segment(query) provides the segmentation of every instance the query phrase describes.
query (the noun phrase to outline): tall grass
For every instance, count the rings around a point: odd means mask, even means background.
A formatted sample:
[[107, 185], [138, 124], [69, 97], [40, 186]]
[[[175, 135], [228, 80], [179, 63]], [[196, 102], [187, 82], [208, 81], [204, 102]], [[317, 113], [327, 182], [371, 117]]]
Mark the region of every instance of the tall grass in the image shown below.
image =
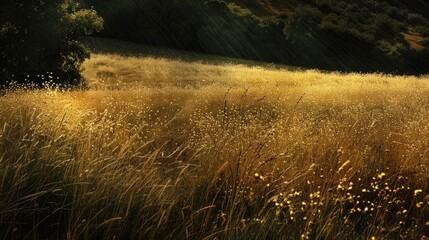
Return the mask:
[[332, 73], [326, 74], [315, 71], [295, 72], [237, 65], [214, 65], [153, 58], [136, 58], [113, 55], [95, 55], [85, 66], [84, 73], [88, 80], [89, 90], [62, 92], [58, 90], [12, 91], [0, 98], [0, 235], [4, 239], [303, 239], [425, 239], [429, 234], [429, 141], [429, 82], [424, 78]]

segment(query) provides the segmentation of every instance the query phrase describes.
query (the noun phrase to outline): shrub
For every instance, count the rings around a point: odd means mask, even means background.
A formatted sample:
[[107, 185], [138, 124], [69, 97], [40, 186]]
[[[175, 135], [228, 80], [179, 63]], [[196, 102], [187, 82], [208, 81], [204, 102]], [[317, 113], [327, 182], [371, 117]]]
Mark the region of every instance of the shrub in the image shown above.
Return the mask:
[[39, 86], [46, 82], [68, 85], [80, 83], [79, 68], [84, 59], [90, 56], [87, 51], [77, 40], [80, 35], [86, 35], [102, 29], [103, 21], [94, 10], [82, 9], [79, 4], [72, 0], [42, 1], [4, 0], [0, 4], [0, 86], [13, 82], [22, 83], [33, 83]]
[[408, 22], [414, 26], [421, 25], [425, 26], [429, 26], [429, 23], [422, 15], [418, 14], [412, 13], [408, 15]]
[[391, 6], [389, 6], [386, 11], [386, 14], [390, 17], [397, 20], [401, 21], [405, 21], [407, 19], [408, 15], [407, 11], [403, 9], [401, 9]]
[[398, 21], [392, 19], [386, 15], [382, 14], [383, 15], [377, 15], [375, 18], [375, 25], [377, 28], [377, 32], [381, 37], [386, 38], [386, 36], [394, 37], [394, 36], [398, 35], [399, 32], [403, 31], [407, 31], [407, 30], [404, 24], [403, 24]]
[[425, 37], [429, 37], [429, 27], [421, 26], [420, 25], [415, 27], [414, 26], [414, 30], [419, 34]]
[[323, 15], [317, 8], [306, 6], [300, 6], [295, 10], [295, 14], [287, 20], [285, 25], [284, 32], [286, 36], [289, 40], [295, 41], [299, 41], [303, 38], [305, 39], [312, 38], [318, 32], [316, 27], [320, 22]]

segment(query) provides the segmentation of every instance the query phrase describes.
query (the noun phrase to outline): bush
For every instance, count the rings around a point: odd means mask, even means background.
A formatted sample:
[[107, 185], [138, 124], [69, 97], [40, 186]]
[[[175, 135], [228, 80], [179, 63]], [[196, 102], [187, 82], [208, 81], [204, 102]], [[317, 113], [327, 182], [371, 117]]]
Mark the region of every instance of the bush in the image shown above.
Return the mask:
[[309, 39], [317, 36], [317, 26], [320, 22], [323, 15], [317, 8], [306, 6], [300, 5], [295, 11], [294, 15], [286, 21], [285, 27], [284, 29], [284, 33], [289, 40], [294, 41], [299, 41], [305, 39]]
[[386, 15], [377, 15], [375, 18], [375, 26], [377, 27], [377, 31], [379, 35], [383, 37], [387, 36], [391, 36], [392, 37], [396, 35], [397, 35], [400, 30], [404, 30], [406, 29], [401, 29], [401, 26], [397, 24], [395, 24], [395, 21], [390, 18]]
[[421, 26], [418, 26], [414, 27], [414, 30], [419, 34], [425, 37], [429, 37], [429, 27]]
[[429, 26], [429, 22], [421, 15], [419, 14], [412, 13], [408, 15], [408, 21], [411, 25], [415, 26], [420, 25], [425, 26]]
[[74, 1], [69, 0], [43, 1], [5, 0], [0, 3], [0, 85], [5, 85], [13, 82], [20, 83], [33, 83], [39, 87], [46, 82], [67, 85], [75, 85], [79, 83], [81, 78], [79, 72], [80, 65], [89, 55], [84, 46], [77, 41], [79, 36], [89, 34], [102, 29], [103, 21], [94, 10], [82, 9], [79, 4]]
[[401, 21], [405, 21], [407, 19], [408, 15], [406, 10], [397, 8], [392, 6], [389, 6], [386, 11], [386, 14], [390, 17], [397, 20]]

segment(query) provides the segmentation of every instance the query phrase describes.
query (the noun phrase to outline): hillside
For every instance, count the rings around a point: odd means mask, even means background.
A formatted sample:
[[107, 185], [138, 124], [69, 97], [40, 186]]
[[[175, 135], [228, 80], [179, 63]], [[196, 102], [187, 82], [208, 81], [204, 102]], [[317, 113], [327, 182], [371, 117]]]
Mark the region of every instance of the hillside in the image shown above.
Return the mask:
[[[305, 1], [301, 0], [257, 0], [253, 1], [241, 0], [228, 0], [228, 2], [232, 2], [250, 10], [259, 16], [280, 16], [285, 14], [292, 15], [296, 7], [301, 4], [309, 4], [316, 5], [327, 1], [322, 0], [318, 1], [313, 1], [309, 0]], [[383, 4], [389, 5], [393, 7], [397, 7], [408, 11], [414, 13], [418, 13], [422, 15], [426, 18], [429, 18], [429, 2], [422, 0], [411, 1], [401, 0], [387, 1], [377, 1], [378, 3]], [[363, 5], [368, 6], [368, 1], [354, 1], [354, 3]]]
[[[327, 3], [330, 1], [300, 1], [290, 0], [286, 1], [272, 0], [244, 1], [236, 0], [230, 0], [229, 2], [238, 4], [240, 6], [248, 9], [257, 16], [270, 18], [271, 17], [289, 17], [293, 15], [297, 7], [303, 4], [307, 4], [316, 7]], [[351, 2], [365, 8], [369, 11], [373, 11], [379, 14], [385, 14], [390, 15], [395, 12], [404, 14], [407, 11], [412, 14], [416, 13], [420, 14], [427, 19], [429, 18], [429, 3], [422, 1], [408, 1], [399, 0], [395, 1], [378, 1], [375, 5], [373, 1], [359, 1]], [[421, 45], [425, 38], [429, 36], [426, 30], [420, 33], [416, 32], [410, 23], [401, 33], [404, 35], [405, 39], [410, 45], [410, 47], [417, 50], [421, 50], [425, 46]], [[424, 26], [429, 27], [426, 22]], [[400, 21], [405, 19], [396, 19]]]
[[232, 60], [145, 46], [118, 41], [90, 39], [93, 55], [83, 63], [82, 75], [87, 79], [87, 88], [71, 90], [52, 88], [33, 90], [26, 88], [7, 91], [0, 99], [0, 235], [5, 239], [301, 239], [426, 239], [429, 225], [429, 128], [429, 78], [370, 74], [325, 73], [315, 70], [290, 70], [284, 66], [266, 65], [254, 62], [237, 63]]
[[98, 0], [89, 2], [105, 20], [105, 29], [100, 36], [208, 54], [314, 68], [355, 72], [379, 72], [416, 75], [429, 73], [429, 22], [426, 10], [428, 4], [419, 0], [411, 4], [404, 1], [374, 1], [370, 0], [354, 1], [349, 0], [339, 1], [328, 0], [312, 1], [289, 1], [267, 0], [252, 1], [190, 0], [183, 1], [151, 0], [140, 2], [135, 0], [119, 1], [115, 0], [103, 1]]
[[262, 0], [250, 1], [230, 0], [229, 2], [235, 3], [245, 8], [249, 9], [253, 13], [258, 16], [263, 17], [268, 17], [273, 16], [278, 17], [285, 16], [291, 16], [293, 13], [295, 8], [300, 4], [300, 0], [289, 0], [285, 1], [279, 0]]

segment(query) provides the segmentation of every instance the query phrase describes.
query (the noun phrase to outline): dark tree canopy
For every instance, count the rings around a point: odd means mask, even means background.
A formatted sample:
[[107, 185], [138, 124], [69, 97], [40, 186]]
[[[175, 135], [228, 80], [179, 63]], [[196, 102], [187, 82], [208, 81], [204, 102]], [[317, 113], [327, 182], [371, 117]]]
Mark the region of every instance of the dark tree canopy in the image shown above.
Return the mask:
[[93, 33], [102, 29], [103, 21], [94, 10], [81, 8], [78, 2], [71, 0], [1, 0], [0, 5], [0, 86], [13, 82], [22, 83], [32, 82], [39, 86], [45, 82], [49, 82], [61, 84], [77, 84], [80, 80], [79, 68], [84, 59], [90, 56], [87, 51], [77, 40], [79, 36]]

